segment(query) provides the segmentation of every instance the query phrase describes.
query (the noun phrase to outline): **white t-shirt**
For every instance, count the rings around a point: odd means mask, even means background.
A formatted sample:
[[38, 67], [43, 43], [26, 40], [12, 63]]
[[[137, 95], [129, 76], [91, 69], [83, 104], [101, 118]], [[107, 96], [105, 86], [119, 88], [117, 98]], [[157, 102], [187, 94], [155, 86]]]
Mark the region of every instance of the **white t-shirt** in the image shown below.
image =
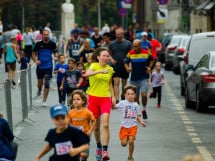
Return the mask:
[[157, 71], [153, 71], [155, 72], [152, 72], [152, 87], [157, 87], [162, 86], [162, 82], [163, 72], [161, 71], [158, 73]]
[[140, 107], [137, 102], [130, 102], [127, 100], [123, 100], [121, 101], [117, 104], [116, 105], [115, 107], [121, 111], [121, 126], [125, 127], [126, 128], [130, 128], [134, 126], [137, 126], [137, 116], [140, 115], [141, 115], [141, 111]]

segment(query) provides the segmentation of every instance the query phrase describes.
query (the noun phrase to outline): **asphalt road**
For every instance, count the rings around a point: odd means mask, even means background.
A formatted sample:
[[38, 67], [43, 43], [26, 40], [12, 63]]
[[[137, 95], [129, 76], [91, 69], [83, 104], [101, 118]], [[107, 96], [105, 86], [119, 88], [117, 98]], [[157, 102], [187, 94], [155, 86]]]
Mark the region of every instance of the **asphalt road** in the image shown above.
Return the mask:
[[[215, 122], [215, 112], [205, 113], [198, 113], [192, 109], [184, 109], [184, 99], [180, 95], [179, 80], [179, 76], [175, 75], [171, 72], [165, 70], [165, 76], [167, 83], [164, 85], [162, 93], [163, 95], [160, 109], [156, 108], [156, 99], [149, 99], [147, 108], [149, 119], [145, 122], [147, 123], [145, 128], [139, 126], [137, 137], [135, 143], [135, 148], [134, 157], [135, 161], [180, 161], [184, 155], [199, 153], [204, 157], [205, 161], [214, 161], [215, 157], [215, 141], [214, 136], [215, 130], [214, 126]], [[53, 127], [49, 115], [49, 108], [40, 107], [38, 103], [33, 102], [33, 110], [29, 111], [28, 119], [23, 122], [22, 119], [22, 111], [20, 97], [20, 87], [12, 90], [13, 119], [14, 127], [14, 134], [17, 136], [16, 140], [19, 144], [19, 149], [17, 159], [17, 161], [27, 161], [34, 160], [36, 155], [45, 144], [44, 139], [49, 128]], [[120, 142], [118, 138], [119, 125], [120, 123], [119, 116], [120, 114], [118, 110], [113, 110], [111, 114], [110, 126], [111, 136], [109, 148], [111, 160], [116, 161], [127, 160], [127, 148], [120, 147]], [[52, 88], [47, 102], [52, 105], [57, 103], [57, 91], [54, 89], [55, 85], [55, 80], [52, 81]], [[4, 92], [4, 88], [0, 88], [0, 110], [6, 115]], [[89, 161], [95, 160], [94, 156], [96, 147], [94, 137], [92, 136], [91, 141]], [[32, 73], [33, 94], [36, 94], [36, 79], [33, 68]], [[0, 83], [6, 76], [3, 71], [3, 65], [0, 63]], [[50, 153], [43, 158], [42, 161], [48, 160]]]

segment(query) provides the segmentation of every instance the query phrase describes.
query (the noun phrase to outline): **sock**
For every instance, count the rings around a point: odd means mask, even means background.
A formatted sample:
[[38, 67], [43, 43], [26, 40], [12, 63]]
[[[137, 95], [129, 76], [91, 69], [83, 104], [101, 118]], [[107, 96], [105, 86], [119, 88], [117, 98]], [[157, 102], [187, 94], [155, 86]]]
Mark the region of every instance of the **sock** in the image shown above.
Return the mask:
[[102, 147], [101, 142], [98, 142], [97, 144], [97, 148], [101, 149]]
[[108, 146], [103, 146], [103, 151], [107, 151], [108, 150]]

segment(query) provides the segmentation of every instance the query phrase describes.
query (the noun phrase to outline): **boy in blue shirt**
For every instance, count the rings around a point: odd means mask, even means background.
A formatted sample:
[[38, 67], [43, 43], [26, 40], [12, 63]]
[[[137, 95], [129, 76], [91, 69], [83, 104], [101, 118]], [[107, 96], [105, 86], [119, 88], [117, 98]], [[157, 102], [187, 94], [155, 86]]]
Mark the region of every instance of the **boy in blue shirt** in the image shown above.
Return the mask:
[[54, 71], [55, 74], [57, 74], [57, 84], [58, 90], [59, 102], [60, 104], [64, 104], [65, 103], [66, 93], [64, 86], [62, 90], [60, 90], [60, 88], [62, 81], [63, 78], [66, 70], [68, 69], [68, 65], [66, 64], [65, 63], [65, 56], [62, 54], [60, 54], [58, 58], [59, 59], [59, 63], [57, 64], [56, 65]]

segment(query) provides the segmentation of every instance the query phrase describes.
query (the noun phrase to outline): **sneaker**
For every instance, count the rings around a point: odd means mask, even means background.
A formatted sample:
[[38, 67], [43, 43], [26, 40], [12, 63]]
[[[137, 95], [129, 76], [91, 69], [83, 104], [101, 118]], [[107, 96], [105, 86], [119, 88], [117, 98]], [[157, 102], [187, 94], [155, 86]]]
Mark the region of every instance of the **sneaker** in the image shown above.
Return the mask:
[[157, 104], [157, 108], [160, 108], [161, 107], [160, 104]]
[[96, 160], [99, 161], [102, 159], [102, 149], [97, 148], [96, 151]]
[[42, 104], [43, 107], [48, 107], [47, 103], [45, 102], [47, 101], [43, 101]]
[[148, 119], [147, 112], [144, 110], [143, 109], [142, 114], [143, 119]]
[[102, 159], [105, 160], [110, 160], [110, 158], [108, 154], [108, 151], [103, 151], [103, 154]]
[[149, 96], [149, 98], [153, 98], [153, 92], [151, 92]]

